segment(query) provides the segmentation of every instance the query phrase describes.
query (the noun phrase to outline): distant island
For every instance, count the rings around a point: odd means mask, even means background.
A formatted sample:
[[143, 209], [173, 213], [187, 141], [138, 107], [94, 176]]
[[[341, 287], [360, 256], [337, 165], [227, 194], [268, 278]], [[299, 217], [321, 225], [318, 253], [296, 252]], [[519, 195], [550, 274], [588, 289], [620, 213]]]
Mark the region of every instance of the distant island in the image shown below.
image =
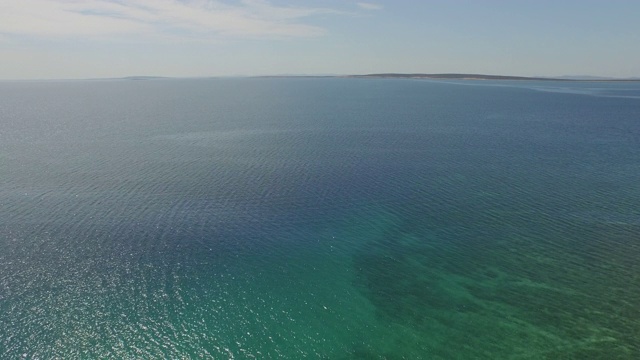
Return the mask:
[[119, 79], [128, 80], [153, 80], [162, 79], [166, 79], [169, 77], [157, 76], [127, 76]]
[[355, 75], [348, 75], [344, 77], [357, 78], [400, 78], [423, 79], [437, 79], [460, 80], [515, 80], [538, 81], [640, 81], [640, 78], [628, 78], [624, 79], [608, 78], [587, 78], [563, 76], [564, 77], [532, 77], [514, 76], [496, 75], [474, 74], [447, 73], [435, 74], [412, 73], [379, 73], [375, 74]]
[[[589, 76], [584, 75], [580, 76], [538, 77], [513, 76], [505, 75], [470, 74], [464, 73], [438, 73], [434, 74], [420, 73], [375, 73], [371, 74], [338, 75], [336, 74], [321, 75], [299, 74], [265, 75], [247, 76], [251, 78], [372, 78], [411, 79], [429, 79], [452, 80], [488, 80], [531, 81], [551, 81], [574, 82], [636, 82], [640, 81], [640, 77], [626, 78], [616, 78]], [[88, 79], [86, 80], [135, 80], [133, 81], [147, 80], [180, 79], [178, 78], [159, 76], [143, 76], [137, 75], [117, 78], [110, 78]], [[218, 77], [193, 77], [181, 79], [193, 79], [216, 78]]]

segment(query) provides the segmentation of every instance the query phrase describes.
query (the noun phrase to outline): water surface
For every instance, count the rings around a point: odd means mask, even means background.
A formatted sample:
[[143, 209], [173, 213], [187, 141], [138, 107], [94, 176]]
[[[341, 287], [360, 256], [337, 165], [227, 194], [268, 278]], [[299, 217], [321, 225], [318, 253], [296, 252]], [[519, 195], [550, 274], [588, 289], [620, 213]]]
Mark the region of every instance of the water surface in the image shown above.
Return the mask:
[[380, 79], [205, 79], [200, 80], [0, 82], [0, 358], [51, 358], [380, 359], [635, 359], [640, 357], [640, 165], [640, 85], [633, 83], [450, 82]]

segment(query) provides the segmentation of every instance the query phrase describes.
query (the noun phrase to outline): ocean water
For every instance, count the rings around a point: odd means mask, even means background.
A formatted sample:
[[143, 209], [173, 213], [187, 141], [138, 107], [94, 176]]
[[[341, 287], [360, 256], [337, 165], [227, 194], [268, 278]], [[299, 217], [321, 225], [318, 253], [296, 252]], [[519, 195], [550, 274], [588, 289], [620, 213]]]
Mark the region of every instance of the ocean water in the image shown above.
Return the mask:
[[640, 83], [568, 82], [433, 81], [380, 79], [262, 79], [196, 79], [198, 80], [0, 82], [0, 359], [196, 359], [639, 359], [640, 352]]

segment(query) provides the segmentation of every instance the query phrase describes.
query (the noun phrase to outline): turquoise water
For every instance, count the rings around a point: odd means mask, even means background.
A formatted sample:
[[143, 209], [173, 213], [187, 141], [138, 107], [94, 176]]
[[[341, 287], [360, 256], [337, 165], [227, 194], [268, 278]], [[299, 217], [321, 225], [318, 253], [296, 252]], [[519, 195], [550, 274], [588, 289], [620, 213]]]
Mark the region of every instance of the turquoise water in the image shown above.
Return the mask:
[[0, 82], [0, 359], [177, 358], [254, 359], [638, 359], [640, 353], [640, 83], [497, 82], [348, 79], [205, 79], [195, 80], [24, 82]]

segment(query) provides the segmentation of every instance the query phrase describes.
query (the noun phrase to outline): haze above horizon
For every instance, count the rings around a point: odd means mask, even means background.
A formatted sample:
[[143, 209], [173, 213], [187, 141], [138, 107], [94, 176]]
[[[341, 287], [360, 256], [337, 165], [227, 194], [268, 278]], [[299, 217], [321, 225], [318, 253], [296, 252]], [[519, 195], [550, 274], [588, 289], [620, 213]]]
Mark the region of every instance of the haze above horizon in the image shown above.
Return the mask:
[[146, 75], [178, 77], [301, 74], [434, 73], [464, 73], [539, 76], [585, 75], [622, 78], [640, 76], [640, 23], [636, 18], [640, 11], [640, 2], [627, 0], [607, 1], [509, 1], [491, 0], [479, 2], [469, 0], [439, 1], [372, 1], [316, 0], [301, 2], [282, 0], [207, 1], [203, 0], [139, 0], [121, 1], [99, 0], [24, 0], [18, 1], [0, 0], [0, 79], [46, 79], [120, 77]]

